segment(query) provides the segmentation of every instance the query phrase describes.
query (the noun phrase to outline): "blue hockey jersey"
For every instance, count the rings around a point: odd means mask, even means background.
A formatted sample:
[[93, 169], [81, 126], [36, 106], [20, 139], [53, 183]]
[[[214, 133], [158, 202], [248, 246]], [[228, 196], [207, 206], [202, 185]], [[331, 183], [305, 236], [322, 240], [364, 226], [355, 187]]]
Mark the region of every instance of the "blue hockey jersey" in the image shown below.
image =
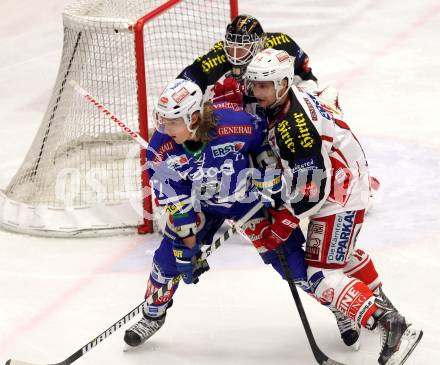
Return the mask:
[[177, 144], [170, 136], [158, 132], [154, 133], [150, 142], [150, 148], [147, 153], [150, 181], [160, 205], [167, 208], [168, 213], [172, 215], [174, 226], [179, 227], [196, 223], [196, 212], [205, 211], [225, 218], [236, 219], [245, 214], [258, 200], [258, 195], [251, 182], [250, 155], [257, 156], [271, 150], [269, 145], [264, 142], [265, 126], [259, 117], [249, 114], [236, 104], [225, 103], [213, 104], [214, 114], [217, 124], [211, 140], [196, 151], [190, 151], [185, 144]]

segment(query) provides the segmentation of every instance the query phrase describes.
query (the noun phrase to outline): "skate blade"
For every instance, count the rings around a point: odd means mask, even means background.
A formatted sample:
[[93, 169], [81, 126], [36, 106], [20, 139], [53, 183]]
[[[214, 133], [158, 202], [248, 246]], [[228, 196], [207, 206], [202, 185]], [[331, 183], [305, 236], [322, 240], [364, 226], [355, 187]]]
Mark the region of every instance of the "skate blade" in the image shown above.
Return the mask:
[[408, 358], [411, 354], [420, 341], [423, 335], [423, 331], [413, 328], [410, 325], [406, 330], [401, 339], [399, 350], [391, 356], [389, 360], [385, 365], [400, 365], [404, 363]]
[[349, 346], [350, 350], [354, 351], [355, 352], [359, 351], [361, 346], [360, 339], [358, 339], [353, 345]]
[[129, 352], [134, 348], [126, 344], [124, 344], [123, 351], [124, 353]]
[[134, 352], [140, 348], [140, 346], [131, 346], [125, 343], [124, 342], [123, 352], [125, 353]]

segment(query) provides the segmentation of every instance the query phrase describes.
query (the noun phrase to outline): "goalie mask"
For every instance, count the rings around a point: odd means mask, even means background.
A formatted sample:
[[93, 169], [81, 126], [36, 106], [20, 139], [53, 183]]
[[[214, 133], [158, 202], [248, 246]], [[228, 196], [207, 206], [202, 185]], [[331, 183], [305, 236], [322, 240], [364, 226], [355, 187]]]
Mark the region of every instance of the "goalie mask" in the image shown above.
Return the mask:
[[[252, 88], [252, 81], [272, 81], [274, 84], [276, 95], [276, 101], [271, 107], [276, 106], [279, 102], [287, 93], [294, 83], [294, 65], [295, 57], [290, 56], [286, 51], [278, 50], [269, 48], [262, 51], [255, 56], [248, 66], [245, 74], [246, 88]], [[280, 91], [283, 89], [282, 80], [287, 79], [287, 88], [280, 96]]]
[[[258, 20], [251, 16], [245, 15], [239, 15], [227, 26], [226, 30], [225, 41], [224, 40], [225, 51], [228, 61], [233, 65], [233, 76], [237, 76], [236, 73], [240, 73], [240, 77], [244, 71], [244, 67], [248, 64], [257, 53], [264, 48], [265, 34]], [[234, 69], [238, 70], [234, 73]]]
[[165, 124], [162, 118], [171, 119], [183, 118], [183, 119], [187, 128], [193, 135], [196, 131], [197, 127], [191, 127], [192, 116], [194, 112], [201, 111], [203, 102], [203, 93], [198, 85], [190, 81], [183, 79], [175, 79], [167, 85], [160, 95], [154, 111], [156, 128], [160, 133], [165, 133]]

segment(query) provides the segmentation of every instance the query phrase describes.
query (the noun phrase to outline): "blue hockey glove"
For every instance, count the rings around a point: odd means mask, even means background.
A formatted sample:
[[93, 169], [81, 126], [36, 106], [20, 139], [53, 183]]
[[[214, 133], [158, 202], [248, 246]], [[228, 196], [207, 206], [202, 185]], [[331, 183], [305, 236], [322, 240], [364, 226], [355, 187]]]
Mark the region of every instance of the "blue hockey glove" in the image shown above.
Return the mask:
[[203, 273], [209, 270], [209, 266], [206, 260], [200, 261], [202, 262], [197, 262], [195, 257], [200, 251], [200, 242], [191, 248], [189, 248], [181, 242], [174, 242], [173, 247], [173, 251], [176, 261], [176, 266], [179, 273], [183, 274], [183, 279], [186, 284], [196, 284], [199, 280], [199, 276]]

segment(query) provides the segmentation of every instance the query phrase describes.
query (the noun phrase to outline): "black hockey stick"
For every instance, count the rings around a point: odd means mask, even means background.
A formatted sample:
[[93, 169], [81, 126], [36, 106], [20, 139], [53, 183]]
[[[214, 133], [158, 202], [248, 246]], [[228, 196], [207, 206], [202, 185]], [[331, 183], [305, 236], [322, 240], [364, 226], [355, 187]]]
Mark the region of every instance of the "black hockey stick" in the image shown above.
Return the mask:
[[311, 348], [314, 356], [319, 365], [325, 365], [345, 365], [344, 364], [331, 359], [324, 353], [321, 350], [316, 343], [315, 339], [302, 304], [301, 300], [289, 267], [283, 247], [284, 246], [280, 246], [276, 251], [277, 255], [279, 259], [284, 272], [288, 283], [298, 311], [305, 331]]
[[[122, 318], [112, 325], [99, 335], [66, 359], [58, 363], [52, 364], [53, 365], [67, 365], [71, 364], [100, 343], [127, 323], [138, 314], [141, 312], [145, 304], [150, 304], [154, 302], [183, 278], [182, 275], [178, 275], [160, 288]], [[232, 226], [221, 236], [217, 239], [202, 252], [197, 255], [197, 261], [201, 262], [209, 256], [237, 231], [237, 228], [241, 226], [263, 207], [263, 203], [258, 203], [251, 209], [239, 220]], [[11, 359], [6, 362], [6, 365], [37, 365], [36, 363], [32, 363]]]

